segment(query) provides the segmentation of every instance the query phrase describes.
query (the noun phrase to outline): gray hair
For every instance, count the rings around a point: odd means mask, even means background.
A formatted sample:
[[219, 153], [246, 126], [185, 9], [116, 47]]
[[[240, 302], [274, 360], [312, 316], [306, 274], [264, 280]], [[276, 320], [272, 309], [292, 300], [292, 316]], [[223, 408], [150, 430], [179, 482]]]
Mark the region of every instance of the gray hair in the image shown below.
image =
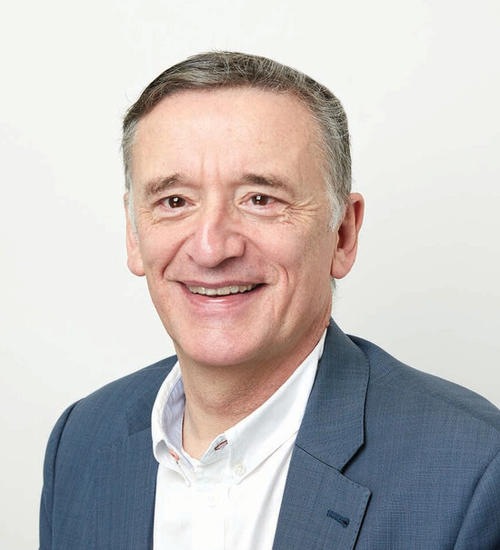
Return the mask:
[[186, 90], [211, 90], [221, 88], [250, 87], [294, 95], [305, 105], [320, 128], [319, 146], [325, 162], [325, 177], [332, 216], [332, 229], [340, 222], [348, 203], [351, 186], [351, 165], [349, 136], [346, 114], [340, 102], [327, 88], [301, 72], [264, 57], [235, 52], [213, 51], [192, 56], [164, 71], [146, 87], [139, 98], [129, 109], [124, 117], [122, 147], [125, 172], [126, 187], [129, 192], [129, 208], [132, 215], [131, 154], [136, 127], [141, 118], [151, 111], [164, 97]]

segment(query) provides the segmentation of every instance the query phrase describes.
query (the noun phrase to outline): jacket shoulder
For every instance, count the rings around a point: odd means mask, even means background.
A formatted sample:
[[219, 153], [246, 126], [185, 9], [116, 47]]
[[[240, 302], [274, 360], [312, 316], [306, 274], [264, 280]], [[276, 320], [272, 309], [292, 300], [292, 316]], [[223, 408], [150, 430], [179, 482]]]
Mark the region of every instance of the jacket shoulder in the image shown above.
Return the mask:
[[[53, 429], [46, 449], [44, 465], [44, 476], [40, 512], [40, 549], [53, 548], [54, 533], [63, 532], [62, 525], [72, 513], [80, 514], [85, 512], [89, 503], [85, 500], [89, 495], [88, 491], [95, 481], [95, 461], [99, 459], [101, 451], [137, 432], [150, 428], [151, 412], [156, 395], [163, 381], [176, 362], [176, 357], [170, 357], [110, 383], [77, 402], [64, 411]], [[73, 509], [69, 514], [53, 513], [57, 506], [61, 509], [67, 507]], [[61, 546], [54, 543], [58, 548], [67, 547], [66, 542]], [[84, 531], [88, 526], [85, 519], [83, 527]]]
[[59, 438], [63, 435], [67, 443], [72, 442], [76, 439], [83, 445], [89, 444], [96, 446], [112, 443], [115, 439], [149, 427], [152, 407], [158, 391], [165, 378], [176, 362], [176, 357], [172, 356], [107, 384], [74, 404], [71, 409], [70, 414], [63, 415], [65, 420], [63, 431], [59, 425]]
[[366, 358], [369, 366], [369, 380], [365, 405], [365, 444], [345, 470], [345, 475], [371, 490], [372, 496], [359, 541], [360, 548], [376, 547], [373, 541], [384, 541], [381, 547], [408, 548], [408, 533], [412, 533], [411, 538], [412, 548], [499, 549], [500, 534], [498, 522], [492, 521], [500, 504], [500, 410], [480, 395], [461, 386], [407, 366], [370, 342], [356, 337], [349, 337]]
[[166, 376], [174, 366], [177, 360], [176, 356], [171, 356], [113, 381], [98, 389], [79, 401], [78, 407], [89, 408], [111, 402], [119, 405], [122, 409], [140, 397], [144, 394], [156, 393]]
[[437, 422], [445, 415], [451, 415], [455, 417], [455, 421], [462, 420], [474, 424], [478, 423], [500, 442], [500, 411], [494, 404], [475, 392], [457, 384], [433, 375], [421, 371], [404, 364], [376, 345], [359, 337], [348, 336], [364, 353], [370, 363], [370, 389], [376, 396], [382, 392], [386, 395], [386, 399], [398, 403], [407, 410], [414, 406], [421, 410], [433, 411]]

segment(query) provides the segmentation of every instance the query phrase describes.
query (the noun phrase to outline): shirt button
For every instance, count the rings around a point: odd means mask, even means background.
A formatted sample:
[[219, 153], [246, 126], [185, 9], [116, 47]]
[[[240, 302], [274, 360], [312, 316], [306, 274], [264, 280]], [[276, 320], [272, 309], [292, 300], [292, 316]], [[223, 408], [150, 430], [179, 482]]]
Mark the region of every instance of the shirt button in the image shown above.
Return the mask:
[[246, 471], [246, 469], [244, 465], [240, 463], [234, 466], [233, 469], [234, 474], [240, 477], [244, 475]]

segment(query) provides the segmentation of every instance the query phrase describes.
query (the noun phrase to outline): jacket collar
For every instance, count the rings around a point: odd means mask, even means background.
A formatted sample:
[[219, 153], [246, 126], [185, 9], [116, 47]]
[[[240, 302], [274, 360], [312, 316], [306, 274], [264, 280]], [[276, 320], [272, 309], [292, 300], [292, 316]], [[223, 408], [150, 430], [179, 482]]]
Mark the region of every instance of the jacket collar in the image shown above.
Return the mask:
[[350, 550], [355, 546], [371, 494], [369, 489], [356, 483], [342, 474], [342, 470], [364, 443], [364, 411], [369, 372], [369, 365], [366, 357], [331, 320], [327, 333], [324, 352], [319, 364], [316, 378], [296, 441], [291, 460], [274, 540], [273, 550], [300, 550], [304, 548]]
[[339, 328], [331, 319], [327, 332], [324, 352], [320, 361], [316, 378], [296, 441], [296, 446], [302, 449], [322, 462], [340, 471], [364, 443], [364, 412], [369, 373], [369, 364], [365, 355]]
[[176, 363], [178, 357], [172, 356], [161, 361], [152, 367], [147, 367], [147, 369], [155, 369], [151, 374], [151, 379], [148, 383], [145, 391], [141, 393], [132, 403], [126, 411], [128, 434], [130, 436], [143, 430], [151, 430], [151, 416], [153, 405], [159, 390], [164, 380]]
[[[96, 507], [96, 548], [103, 550], [119, 548], [123, 550], [150, 550], [152, 546], [155, 495], [158, 464], [154, 458], [152, 450], [151, 427], [151, 412], [154, 399], [163, 380], [175, 363], [175, 358], [170, 358], [161, 362], [155, 367], [149, 367], [149, 379], [145, 389], [132, 403], [126, 412], [126, 428], [125, 437], [119, 438], [102, 449], [97, 458], [95, 467]], [[134, 391], [134, 383], [130, 384], [130, 392]]]

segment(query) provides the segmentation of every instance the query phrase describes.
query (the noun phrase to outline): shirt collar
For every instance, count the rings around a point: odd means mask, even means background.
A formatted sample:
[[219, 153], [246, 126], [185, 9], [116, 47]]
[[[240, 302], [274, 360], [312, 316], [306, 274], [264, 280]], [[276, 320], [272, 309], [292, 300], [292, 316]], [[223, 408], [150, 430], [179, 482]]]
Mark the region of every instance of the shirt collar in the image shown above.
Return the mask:
[[[278, 390], [267, 400], [249, 415], [214, 439], [201, 459], [195, 462], [198, 467], [210, 464], [224, 457], [230, 461], [231, 470], [237, 479], [241, 479], [252, 471], [290, 438], [295, 436], [300, 426], [316, 373], [318, 363], [323, 351], [326, 330], [313, 350]], [[186, 470], [193, 469], [193, 461], [182, 449], [182, 425], [185, 403], [185, 398], [180, 366], [178, 361], [161, 386], [154, 404], [152, 414], [152, 435], [154, 455], [157, 461], [179, 471], [186, 477]]]

